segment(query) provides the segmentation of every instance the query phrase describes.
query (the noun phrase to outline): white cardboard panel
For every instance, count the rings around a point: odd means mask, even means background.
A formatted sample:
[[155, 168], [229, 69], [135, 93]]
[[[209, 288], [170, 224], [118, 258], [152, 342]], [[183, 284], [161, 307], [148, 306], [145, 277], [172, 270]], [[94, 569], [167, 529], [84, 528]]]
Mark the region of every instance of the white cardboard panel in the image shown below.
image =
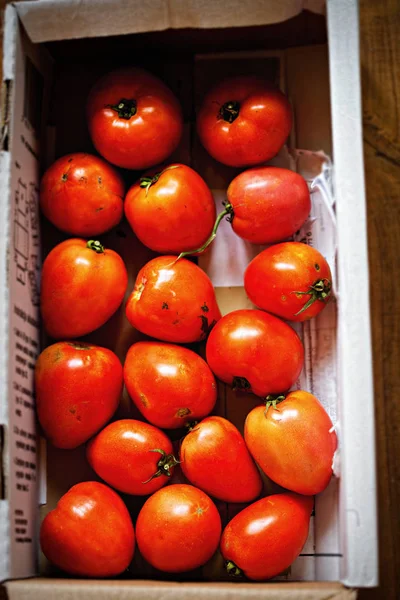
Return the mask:
[[39, 161], [39, 144], [42, 110], [45, 99], [45, 75], [48, 65], [41, 64], [37, 48], [31, 47], [21, 30], [13, 6], [8, 6], [6, 16], [7, 48], [4, 54], [4, 74], [9, 86], [10, 121], [8, 125], [8, 147], [1, 155], [1, 208], [0, 256], [7, 261], [6, 271], [0, 271], [2, 298], [1, 333], [2, 349], [0, 365], [1, 379], [1, 423], [5, 423], [4, 466], [6, 500], [2, 512], [7, 512], [8, 527], [1, 539], [2, 549], [1, 578], [35, 576], [37, 567], [37, 473], [38, 469], [36, 420], [33, 396], [33, 374], [35, 361], [39, 350], [39, 302], [40, 249], [38, 207]]
[[156, 31], [172, 28], [219, 28], [256, 25], [280, 22], [295, 16], [305, 8], [317, 12], [324, 12], [325, 0], [282, 0], [278, 2], [271, 0], [231, 0], [227, 9], [222, 3], [211, 0], [75, 0], [35, 0], [17, 3], [17, 11], [33, 43], [53, 40], [118, 35], [143, 32], [151, 30]]
[[338, 275], [340, 290], [338, 329], [340, 426], [341, 456], [340, 516], [341, 542], [344, 552], [340, 576], [342, 583], [353, 586], [377, 586], [378, 576], [375, 454], [375, 432], [370, 323], [369, 287], [365, 194], [362, 135], [358, 8], [358, 0], [328, 0], [328, 21], [333, 144], [335, 174], [334, 178], [338, 229]]
[[[329, 4], [330, 66], [332, 92], [333, 140], [336, 168], [336, 194], [340, 201], [338, 209], [339, 247], [344, 251], [339, 253], [339, 279], [341, 291], [339, 316], [341, 401], [341, 438], [345, 451], [342, 461], [342, 471], [345, 485], [341, 485], [340, 494], [342, 526], [341, 545], [346, 552], [341, 578], [347, 585], [374, 586], [377, 580], [377, 550], [373, 401], [370, 344], [364, 186], [362, 157], [357, 12], [357, 0], [331, 0]], [[85, 21], [81, 10], [85, 9], [93, 17], [94, 0], [76, 2], [65, 0], [25, 2], [16, 5], [25, 19], [24, 23], [32, 35], [57, 35], [61, 38], [68, 37], [69, 26], [78, 33], [75, 37], [112, 34], [112, 30], [105, 33], [99, 32], [105, 20]], [[24, 77], [12, 44], [15, 11], [12, 6], [7, 8], [6, 31], [5, 73], [8, 79], [14, 79], [14, 67], [19, 78]], [[35, 183], [37, 166], [25, 142], [32, 147], [29, 136], [19, 149], [12, 144], [13, 159], [18, 151], [27, 161], [27, 168], [23, 172], [27, 183]], [[1, 185], [9, 185], [9, 169], [12, 168], [12, 187], [14, 191], [18, 188], [17, 172], [8, 155], [2, 158]], [[27, 544], [19, 548], [18, 566], [25, 569], [23, 576], [34, 572], [29, 571], [33, 552], [24, 564], [23, 557]], [[4, 531], [4, 516], [8, 509], [7, 500], [0, 503], [1, 535]], [[18, 262], [10, 256], [10, 281], [18, 281], [12, 276], [17, 272]], [[0, 205], [3, 226], [8, 220], [4, 218], [8, 207], [8, 194]], [[32, 301], [25, 292], [17, 297], [32, 310]], [[3, 313], [0, 319], [0, 331], [8, 334], [7, 323]], [[1, 353], [0, 374], [5, 374], [7, 356]], [[62, 14], [63, 7], [69, 11], [59, 23], [54, 22], [54, 14]], [[0, 412], [6, 423], [7, 407], [4, 403], [4, 393]], [[0, 541], [0, 552], [8, 542], [7, 533]], [[28, 427], [23, 426], [27, 434], [32, 421], [32, 415], [27, 412]], [[69, 20], [73, 12], [80, 17], [72, 26]], [[10, 490], [13, 508], [18, 506], [18, 495], [12, 497]], [[129, 20], [126, 33], [137, 31]], [[17, 119], [22, 116], [21, 107], [15, 104]], [[198, 23], [198, 27], [223, 26], [215, 24]], [[96, 6], [106, 6], [110, 2], [98, 0]], [[0, 267], [0, 284], [4, 283], [4, 271]], [[13, 441], [6, 435], [6, 446], [11, 448]], [[351, 251], [352, 265], [343, 249]], [[21, 576], [21, 571], [10, 572], [13, 577]], [[362, 399], [361, 411], [356, 401], [357, 397]], [[113, 9], [125, 3], [112, 2]], [[239, 23], [233, 10], [235, 25], [251, 23]], [[19, 136], [12, 138], [18, 143], [23, 142]], [[36, 493], [30, 509], [35, 509]], [[10, 372], [14, 375], [14, 367], [10, 364]], [[358, 296], [353, 300], [355, 286]], [[6, 385], [6, 379], [1, 379], [1, 385]], [[1, 289], [7, 291], [7, 286], [2, 284]], [[146, 17], [146, 31], [150, 25]], [[44, 33], [44, 26], [51, 28]], [[2, 337], [3, 346], [7, 338]], [[0, 568], [6, 564], [0, 561]], [[33, 14], [35, 19], [28, 21]], [[42, 39], [60, 39], [52, 37]]]

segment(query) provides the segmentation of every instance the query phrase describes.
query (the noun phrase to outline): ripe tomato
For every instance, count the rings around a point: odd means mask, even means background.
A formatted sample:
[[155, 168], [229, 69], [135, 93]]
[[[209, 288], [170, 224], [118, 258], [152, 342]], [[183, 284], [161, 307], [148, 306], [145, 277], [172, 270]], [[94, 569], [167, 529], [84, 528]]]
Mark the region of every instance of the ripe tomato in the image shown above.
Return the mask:
[[219, 319], [221, 315], [216, 301], [214, 289], [208, 276], [195, 264], [185, 259], [177, 260], [177, 256], [161, 256], [149, 261], [138, 273], [134, 289], [127, 301], [126, 310], [127, 317], [132, 326], [145, 334], [165, 341], [183, 343], [190, 343], [204, 339], [210, 330]]
[[87, 114], [89, 131], [94, 145], [99, 153], [110, 162], [124, 168], [138, 170], [148, 168], [165, 160], [178, 146], [183, 128], [183, 121], [181, 109], [177, 99], [166, 85], [155, 76], [141, 69], [135, 68], [123, 68], [107, 74], [100, 79], [91, 90], [87, 105]]
[[314, 248], [303, 243], [295, 242], [285, 242], [267, 248], [255, 257], [248, 266], [245, 273], [244, 282], [247, 295], [254, 304], [262, 309], [288, 320], [295, 321], [302, 321], [310, 319], [322, 311], [331, 297], [332, 283], [332, 275], [328, 264], [322, 255]]
[[40, 206], [47, 219], [61, 230], [73, 235], [87, 237], [101, 234], [120, 223], [123, 213], [124, 183], [118, 172], [103, 160], [90, 154], [76, 153], [64, 156], [53, 163], [45, 173], [41, 181], [40, 192]]
[[313, 498], [290, 493], [282, 493], [261, 499], [247, 507], [235, 516], [228, 524], [222, 534], [220, 549], [225, 560], [228, 573], [234, 576], [244, 575], [251, 580], [260, 581], [267, 580], [279, 574], [291, 565], [300, 553], [307, 539], [310, 519], [313, 503]]
[[180, 164], [174, 164], [154, 174], [143, 177], [129, 189], [125, 202], [125, 214], [134, 232], [142, 243], [156, 252], [165, 253], [178, 253], [198, 248], [207, 240], [213, 228], [216, 213], [214, 200], [210, 190], [204, 180], [190, 167]]
[[107, 483], [121, 492], [134, 495], [146, 495], [151, 494], [166, 484], [177, 462], [172, 454], [173, 450], [172, 443], [164, 433], [155, 427], [146, 423], [131, 419], [125, 419], [111, 423], [100, 432], [87, 446], [87, 459], [94, 471]]
[[83, 482], [72, 487], [59, 501], [56, 508], [47, 514], [41, 526], [40, 535], [41, 548], [48, 560], [66, 572], [75, 575], [90, 577], [108, 577], [120, 574], [128, 567], [133, 557], [135, 545], [134, 528], [126, 506], [118, 495], [106, 485], [96, 482]]
[[102, 347], [74, 342], [59, 342], [46, 348], [40, 355], [36, 363], [35, 372], [36, 402], [39, 421], [47, 437], [55, 447], [69, 449], [74, 448], [85, 442], [107, 423], [117, 409], [123, 386], [123, 377], [122, 366], [116, 355], [111, 351]]
[[260, 164], [270, 159], [277, 154], [284, 144], [291, 129], [292, 121], [290, 104], [284, 94], [263, 79], [253, 76], [242, 76], [224, 80], [208, 92], [202, 104], [197, 119], [197, 131], [203, 145], [212, 157], [224, 164], [236, 167], [250, 166]]
[[137, 542], [142, 555], [152, 566], [162, 571], [174, 573], [187, 571], [201, 566], [209, 560], [217, 549], [221, 533], [221, 520], [216, 507], [210, 498], [202, 491], [192, 486], [183, 484], [174, 484], [166, 487], [158, 491], [147, 500], [139, 514], [136, 525]]
[[303, 177], [296, 173], [287, 169], [272, 167], [258, 167], [242, 172], [230, 183], [227, 192], [228, 203], [225, 210], [231, 209], [232, 227], [236, 234], [242, 238], [256, 244], [270, 244], [284, 239], [294, 234], [306, 220], [311, 210], [310, 196], [307, 184]]
[[184, 474], [191, 483], [214, 497], [226, 502], [249, 502], [255, 499], [261, 493], [262, 483], [260, 475], [250, 455], [243, 438], [237, 428], [226, 419], [218, 416], [211, 416], [198, 423], [194, 424], [182, 442], [180, 453], [181, 467]]
[[295, 391], [267, 402], [267, 407], [261, 406], [254, 408], [246, 418], [244, 432], [246, 443], [253, 457], [266, 475], [281, 486], [300, 494], [309, 495], [318, 494], [326, 488], [331, 478], [333, 457], [337, 444], [337, 440], [330, 418], [316, 397], [304, 391]]
[[304, 349], [299, 337], [291, 327], [279, 319], [261, 311], [255, 310], [236, 310], [224, 316], [213, 329], [208, 339], [206, 349], [207, 361], [211, 369], [218, 378], [237, 389], [243, 389], [265, 398], [269, 394], [274, 394], [286, 391], [295, 383], [303, 367], [304, 359]]
[[206, 362], [194, 352], [183, 347], [159, 342], [146, 342], [137, 343], [131, 346], [127, 354], [124, 367], [124, 379], [127, 390], [134, 403], [146, 419], [156, 426], [169, 429], [182, 427], [186, 422], [202, 418], [211, 412], [214, 407], [217, 396], [216, 382], [212, 373]]
[[119, 307], [124, 297], [127, 286], [127, 272], [121, 257], [114, 251], [103, 247], [98, 241], [78, 239], [69, 239], [55, 246], [43, 263], [41, 286], [41, 312], [45, 328], [48, 334], [54, 338], [64, 338], [69, 339], [82, 336], [96, 329], [105, 323]]

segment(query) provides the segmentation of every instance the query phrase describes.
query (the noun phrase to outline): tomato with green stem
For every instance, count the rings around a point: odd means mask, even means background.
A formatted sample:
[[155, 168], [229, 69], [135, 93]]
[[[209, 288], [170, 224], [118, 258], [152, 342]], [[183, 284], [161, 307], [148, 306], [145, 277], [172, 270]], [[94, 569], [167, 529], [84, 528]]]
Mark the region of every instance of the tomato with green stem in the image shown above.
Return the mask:
[[132, 229], [142, 243], [156, 252], [169, 254], [193, 250], [204, 243], [208, 238], [213, 227], [216, 212], [214, 200], [211, 191], [201, 176], [188, 166], [181, 164], [172, 164], [154, 173], [149, 173], [144, 176], [130, 188], [125, 199], [125, 214]]
[[225, 562], [225, 568], [232, 577], [246, 577], [251, 580], [258, 581], [265, 581], [278, 575], [290, 566], [299, 555], [306, 542], [308, 535], [310, 519], [313, 506], [313, 498], [290, 493], [282, 493], [263, 498], [245, 508], [232, 519], [225, 528], [221, 538], [220, 549]]
[[314, 247], [298, 242], [286, 242], [268, 247], [255, 257], [248, 266], [245, 273], [244, 284], [246, 292], [250, 300], [261, 309], [291, 321], [304, 321], [316, 316], [324, 309], [332, 297], [332, 276], [330, 268], [325, 258]]
[[267, 476], [281, 486], [303, 495], [314, 495], [323, 491], [331, 480], [333, 459], [337, 444], [337, 438], [330, 417], [315, 396], [305, 391], [297, 390], [285, 395], [267, 397], [266, 405], [256, 407], [248, 415], [245, 422], [244, 435], [248, 449], [259, 466]]
[[237, 389], [241, 389], [255, 394], [264, 398], [269, 394], [281, 393], [290, 389], [298, 378], [303, 367], [304, 359], [304, 350], [300, 339], [294, 330], [287, 324], [278, 318], [259, 310], [243, 310], [234, 311], [226, 315], [219, 321], [211, 332], [207, 342], [206, 351], [207, 362], [215, 375], [221, 380]]
[[122, 302], [127, 288], [128, 277], [125, 265], [121, 257], [111, 249], [107, 249], [98, 241], [73, 238], [61, 243], [51, 250], [44, 262], [42, 271], [40, 304], [44, 327], [50, 336], [57, 339], [73, 339], [91, 332], [103, 325], [115, 312]]
[[225, 216], [231, 223], [233, 231], [241, 238], [255, 244], [271, 244], [291, 236], [304, 224], [311, 210], [311, 204], [310, 195], [307, 184], [302, 176], [288, 169], [273, 167], [256, 167], [243, 172], [233, 179], [227, 190], [227, 200], [224, 204], [224, 209], [218, 216], [215, 222], [214, 227], [208, 240], [196, 250], [181, 252], [180, 257], [203, 252], [215, 239], [219, 225]]
[[188, 432], [181, 442], [180, 457], [182, 471], [190, 482], [212, 496], [226, 502], [250, 502], [260, 495], [262, 487], [261, 477], [246, 446], [244, 439], [237, 428], [225, 418], [218, 416], [210, 416], [199, 422], [195, 422], [188, 428]]
[[150, 495], [165, 485], [178, 462], [174, 457], [172, 444], [166, 434], [152, 425], [133, 419], [122, 419], [109, 424], [88, 443], [86, 455], [89, 463], [97, 474], [107, 483], [121, 492], [134, 495]]
[[87, 103], [87, 117], [90, 136], [97, 151], [109, 162], [123, 168], [137, 170], [149, 168], [166, 160], [179, 144], [183, 129], [182, 111], [178, 101], [169, 88], [159, 79], [143, 69], [130, 67], [116, 70], [103, 76], [92, 88]]

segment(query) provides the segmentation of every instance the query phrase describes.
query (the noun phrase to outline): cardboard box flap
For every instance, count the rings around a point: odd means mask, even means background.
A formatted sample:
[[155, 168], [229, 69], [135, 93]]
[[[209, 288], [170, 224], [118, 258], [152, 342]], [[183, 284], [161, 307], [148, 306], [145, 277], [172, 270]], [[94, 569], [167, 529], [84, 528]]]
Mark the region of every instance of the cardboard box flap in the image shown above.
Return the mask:
[[[362, 133], [359, 39], [359, 29], [353, 26], [358, 20], [358, 0], [329, 0], [328, 5], [328, 20], [331, 103], [335, 181], [336, 212], [338, 227], [338, 277], [340, 285], [338, 332], [340, 429], [341, 459], [340, 515], [341, 545], [344, 550], [340, 579], [346, 585], [372, 587], [377, 584], [378, 565], [375, 454], [374, 396], [372, 374], [367, 237]], [[368, 456], [368, 460], [362, 460], [362, 456]]]
[[130, 582], [116, 581], [89, 581], [50, 579], [37, 579], [26, 581], [7, 582], [8, 600], [53, 600], [56, 596], [57, 600], [103, 600], [131, 600], [135, 599], [148, 600], [201, 600], [207, 598], [212, 598], [216, 600], [356, 600], [356, 591], [344, 588], [342, 585], [334, 583], [288, 583], [283, 585], [279, 584], [242, 584], [230, 583], [218, 584], [202, 583], [200, 587], [197, 583], [187, 584], [141, 581]]
[[324, 12], [325, 0], [282, 0], [278, 2], [271, 0], [230, 0], [228, 9], [223, 1], [209, 0], [136, 0], [128, 2], [121, 0], [43, 0], [39, 2], [33, 0], [19, 3], [15, 6], [30, 38], [35, 43], [39, 42], [88, 37], [112, 36], [151, 31], [182, 28], [219, 28], [260, 25], [280, 22], [292, 18], [305, 9], [320, 13]]
[[22, 30], [13, 6], [8, 5], [5, 18], [4, 84], [7, 92], [2, 119], [2, 142], [0, 158], [0, 288], [3, 292], [0, 316], [0, 424], [1, 428], [0, 527], [0, 580], [10, 577], [24, 577], [36, 574], [37, 538], [37, 484], [38, 462], [36, 420], [33, 398], [33, 370], [39, 347], [39, 318], [38, 297], [40, 266], [38, 195], [41, 144], [40, 139], [42, 135], [50, 85], [51, 62], [45, 51], [31, 44]]

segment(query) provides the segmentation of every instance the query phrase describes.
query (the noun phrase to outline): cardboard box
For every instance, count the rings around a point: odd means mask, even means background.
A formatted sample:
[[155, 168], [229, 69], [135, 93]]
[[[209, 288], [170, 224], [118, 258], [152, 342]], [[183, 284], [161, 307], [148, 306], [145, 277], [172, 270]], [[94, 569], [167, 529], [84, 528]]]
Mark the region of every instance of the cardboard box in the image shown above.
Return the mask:
[[[2, 138], [0, 170], [0, 346], [0, 425], [1, 429], [0, 580], [4, 580], [10, 600], [68, 598], [202, 598], [354, 598], [355, 592], [348, 588], [377, 586], [377, 544], [374, 418], [369, 313], [369, 298], [361, 122], [357, 0], [309, 0], [232, 0], [228, 7], [217, 0], [165, 0], [121, 2], [117, 0], [41, 0], [8, 5], [5, 16], [4, 39]], [[301, 330], [310, 344], [306, 383], [313, 385], [310, 368], [319, 357], [315, 375], [322, 401], [335, 419], [341, 447], [332, 484], [317, 500], [309, 541], [287, 577], [267, 584], [211, 582], [222, 577], [218, 558], [180, 583], [150, 569], [137, 557], [132, 568], [132, 580], [84, 581], [57, 578], [39, 554], [37, 536], [41, 515], [50, 510], [62, 493], [77, 481], [94, 477], [84, 459], [82, 449], [67, 453], [48, 447], [37, 435], [34, 407], [33, 366], [42, 341], [38, 305], [41, 252], [46, 252], [63, 237], [47, 225], [40, 226], [37, 201], [40, 175], [53, 158], [71, 151], [93, 151], [85, 126], [84, 102], [91, 84], [101, 74], [117, 65], [130, 63], [146, 67], [160, 75], [180, 97], [185, 113], [185, 138], [173, 158], [195, 166], [213, 189], [217, 201], [234, 173], [210, 160], [193, 137], [193, 110], [207, 86], [222, 75], [232, 72], [261, 72], [287, 91], [294, 109], [295, 125], [290, 145], [306, 152], [281, 153], [277, 163], [291, 165], [315, 184], [315, 198], [322, 194], [330, 222], [329, 235], [324, 233], [324, 213], [318, 214], [315, 236], [335, 258], [337, 245], [336, 302], [316, 324]], [[233, 269], [228, 278], [213, 267], [212, 253], [201, 264], [214, 280], [222, 312], [245, 305], [246, 297], [236, 279], [242, 267], [238, 258], [254, 251], [231, 236], [230, 256]], [[123, 223], [118, 234], [111, 232], [103, 240], [122, 254], [130, 274], [129, 291], [139, 267], [154, 255], [137, 242]], [[121, 360], [138, 335], [127, 324], [121, 311], [88, 339], [115, 349]], [[239, 427], [255, 400], [250, 397], [238, 407], [228, 389], [220, 385], [220, 406]], [[330, 203], [329, 178], [316, 178], [321, 168], [333, 152], [335, 214]], [[135, 416], [129, 399], [125, 396], [118, 414]], [[220, 504], [219, 508], [226, 522], [238, 508]], [[128, 506], [135, 512], [139, 503], [128, 498]], [[325, 38], [325, 8], [329, 42]]]

